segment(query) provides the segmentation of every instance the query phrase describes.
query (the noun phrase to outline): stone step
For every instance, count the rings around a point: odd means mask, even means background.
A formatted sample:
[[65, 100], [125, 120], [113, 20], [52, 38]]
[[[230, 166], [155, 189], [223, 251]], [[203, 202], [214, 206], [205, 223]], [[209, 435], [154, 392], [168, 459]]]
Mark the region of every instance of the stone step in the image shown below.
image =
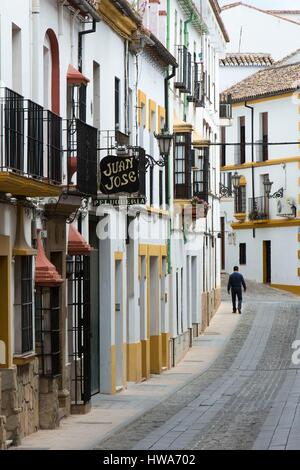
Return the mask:
[[65, 408], [59, 408], [58, 418], [60, 422], [61, 420], [61, 419], [65, 417], [66, 413], [65, 412]]
[[13, 445], [13, 440], [7, 439], [9, 440], [6, 440], [5, 444], [7, 449]]

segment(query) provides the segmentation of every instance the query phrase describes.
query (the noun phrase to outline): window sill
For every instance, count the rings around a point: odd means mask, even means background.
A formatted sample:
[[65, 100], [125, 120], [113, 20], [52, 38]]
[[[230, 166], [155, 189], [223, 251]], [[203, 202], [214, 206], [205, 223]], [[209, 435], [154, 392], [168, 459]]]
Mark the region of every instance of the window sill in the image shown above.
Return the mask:
[[22, 366], [30, 363], [34, 361], [34, 360], [37, 356], [36, 353], [35, 353], [31, 352], [33, 353], [29, 353], [22, 355], [14, 356], [13, 361], [14, 364], [18, 366]]

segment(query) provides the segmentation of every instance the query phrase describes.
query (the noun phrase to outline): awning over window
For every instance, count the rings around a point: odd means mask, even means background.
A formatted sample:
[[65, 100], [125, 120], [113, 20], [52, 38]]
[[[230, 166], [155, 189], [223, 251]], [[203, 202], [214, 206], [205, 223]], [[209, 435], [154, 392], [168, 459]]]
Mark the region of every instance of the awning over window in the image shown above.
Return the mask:
[[90, 80], [87, 78], [72, 65], [70, 64], [68, 68], [67, 77], [68, 84], [73, 85], [75, 85], [79, 86], [83, 84], [83, 85], [87, 85], [88, 84]]
[[46, 256], [40, 236], [40, 232], [38, 232], [37, 239], [37, 253], [35, 273], [35, 285], [43, 287], [54, 287], [58, 286], [64, 282], [62, 278], [57, 271], [54, 265], [50, 262]]
[[91, 246], [87, 243], [83, 237], [76, 228], [72, 225], [70, 225], [69, 228], [68, 249], [68, 253], [70, 256], [83, 255], [89, 255], [92, 250]]

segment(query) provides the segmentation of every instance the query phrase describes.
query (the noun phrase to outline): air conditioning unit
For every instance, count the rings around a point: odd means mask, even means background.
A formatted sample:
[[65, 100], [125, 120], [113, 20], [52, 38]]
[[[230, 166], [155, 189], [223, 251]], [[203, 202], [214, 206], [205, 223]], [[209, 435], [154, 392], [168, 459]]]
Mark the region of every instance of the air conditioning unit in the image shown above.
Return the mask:
[[286, 198], [279, 199], [277, 202], [277, 216], [291, 218], [296, 217], [296, 208], [294, 199], [290, 197], [286, 197]]

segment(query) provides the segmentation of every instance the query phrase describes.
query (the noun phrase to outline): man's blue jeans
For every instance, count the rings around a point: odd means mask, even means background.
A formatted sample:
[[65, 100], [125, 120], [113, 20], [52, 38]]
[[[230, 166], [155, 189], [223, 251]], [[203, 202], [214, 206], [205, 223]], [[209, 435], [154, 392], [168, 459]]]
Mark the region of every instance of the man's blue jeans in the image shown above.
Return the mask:
[[231, 288], [232, 302], [233, 308], [233, 312], [236, 312], [236, 296], [238, 299], [238, 309], [241, 310], [242, 306], [242, 288]]

